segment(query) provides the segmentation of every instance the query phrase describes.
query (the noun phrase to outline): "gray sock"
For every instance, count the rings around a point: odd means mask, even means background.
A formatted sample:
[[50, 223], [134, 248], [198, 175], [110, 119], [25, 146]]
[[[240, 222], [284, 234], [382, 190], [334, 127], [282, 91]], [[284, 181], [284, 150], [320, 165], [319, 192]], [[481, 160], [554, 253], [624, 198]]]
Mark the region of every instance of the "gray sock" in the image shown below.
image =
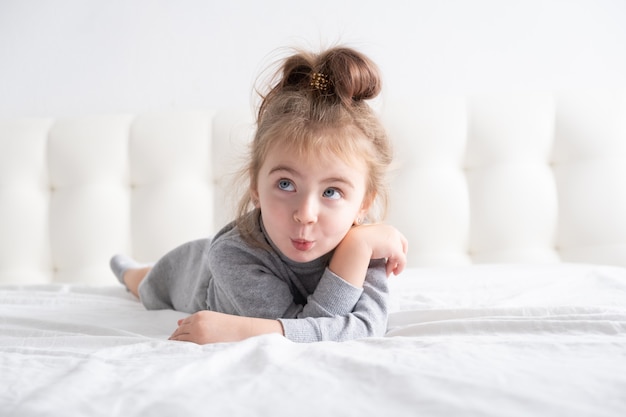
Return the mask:
[[110, 267], [114, 274], [117, 278], [119, 282], [125, 285], [123, 278], [126, 271], [130, 269], [138, 269], [150, 266], [153, 264], [148, 264], [140, 263], [136, 261], [130, 257], [122, 254], [116, 254], [111, 258], [110, 263]]

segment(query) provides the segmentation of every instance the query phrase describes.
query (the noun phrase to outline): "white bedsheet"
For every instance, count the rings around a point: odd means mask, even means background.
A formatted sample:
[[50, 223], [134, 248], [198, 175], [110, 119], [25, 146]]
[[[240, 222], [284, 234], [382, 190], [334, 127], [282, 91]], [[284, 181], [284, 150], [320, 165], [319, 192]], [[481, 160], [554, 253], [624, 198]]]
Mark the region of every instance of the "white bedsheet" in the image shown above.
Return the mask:
[[0, 287], [0, 416], [208, 416], [371, 416], [626, 416], [626, 268], [566, 264], [550, 266], [477, 266], [468, 268], [414, 269], [391, 279], [393, 306], [387, 337], [336, 343], [295, 344], [279, 336], [263, 336], [238, 343], [201, 346], [166, 340], [183, 314], [172, 311], [147, 311], [120, 286], [102, 287], [60, 286]]

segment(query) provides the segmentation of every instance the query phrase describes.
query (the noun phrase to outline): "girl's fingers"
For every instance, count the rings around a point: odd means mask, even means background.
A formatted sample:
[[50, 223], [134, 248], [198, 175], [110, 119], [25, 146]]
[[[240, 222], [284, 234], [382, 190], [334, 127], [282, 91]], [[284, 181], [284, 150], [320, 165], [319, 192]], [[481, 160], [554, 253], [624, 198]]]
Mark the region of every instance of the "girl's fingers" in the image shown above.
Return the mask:
[[407, 246], [403, 245], [402, 252], [395, 256], [391, 257], [387, 259], [386, 270], [387, 276], [390, 276], [392, 272], [394, 275], [398, 275], [403, 271], [406, 264], [406, 252], [405, 250]]
[[185, 323], [185, 319], [182, 319], [178, 320], [178, 327], [173, 333], [170, 337], [169, 340], [184, 340], [183, 336], [188, 335], [190, 331], [189, 326], [189, 325]]
[[388, 278], [393, 272], [396, 276], [397, 275], [396, 271], [398, 267], [398, 263], [393, 259], [389, 258], [386, 265], [386, 274]]

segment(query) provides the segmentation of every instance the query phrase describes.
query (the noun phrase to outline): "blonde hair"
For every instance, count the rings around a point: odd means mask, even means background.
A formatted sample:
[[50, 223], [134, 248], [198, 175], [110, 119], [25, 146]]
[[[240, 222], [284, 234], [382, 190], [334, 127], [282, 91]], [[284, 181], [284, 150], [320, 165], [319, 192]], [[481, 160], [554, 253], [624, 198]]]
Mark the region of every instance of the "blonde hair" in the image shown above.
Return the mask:
[[328, 152], [347, 161], [363, 160], [367, 166], [368, 178], [365, 198], [375, 206], [368, 214], [367, 221], [378, 221], [385, 217], [388, 199], [387, 172], [392, 160], [392, 147], [380, 120], [366, 101], [374, 98], [381, 92], [381, 78], [377, 66], [366, 56], [350, 48], [344, 47], [335, 47], [319, 53], [298, 51], [284, 60], [275, 74], [267, 92], [259, 92], [261, 99], [256, 121], [256, 132], [249, 149], [248, 162], [240, 174], [248, 178], [248, 190], [239, 202], [237, 221], [243, 235], [250, 237], [252, 224], [246, 215], [254, 204], [250, 190], [256, 189], [260, 169], [270, 149], [277, 146], [292, 149], [304, 156], [315, 158]]

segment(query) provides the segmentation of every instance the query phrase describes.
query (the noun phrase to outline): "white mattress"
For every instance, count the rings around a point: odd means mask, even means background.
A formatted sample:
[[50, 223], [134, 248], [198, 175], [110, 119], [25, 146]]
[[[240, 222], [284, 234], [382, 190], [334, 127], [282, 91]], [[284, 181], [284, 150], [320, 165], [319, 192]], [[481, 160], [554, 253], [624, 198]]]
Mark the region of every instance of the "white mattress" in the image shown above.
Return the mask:
[[98, 287], [59, 285], [0, 288], [0, 416], [60, 415], [65, 416], [244, 416], [257, 415], [280, 416], [381, 416], [626, 416], [626, 268], [567, 264], [548, 266], [477, 266], [465, 268], [412, 269], [391, 280], [393, 307], [387, 337], [336, 343], [295, 344], [279, 336], [264, 336], [233, 344], [199, 345], [166, 340], [184, 314], [172, 311], [147, 311], [120, 286]]

